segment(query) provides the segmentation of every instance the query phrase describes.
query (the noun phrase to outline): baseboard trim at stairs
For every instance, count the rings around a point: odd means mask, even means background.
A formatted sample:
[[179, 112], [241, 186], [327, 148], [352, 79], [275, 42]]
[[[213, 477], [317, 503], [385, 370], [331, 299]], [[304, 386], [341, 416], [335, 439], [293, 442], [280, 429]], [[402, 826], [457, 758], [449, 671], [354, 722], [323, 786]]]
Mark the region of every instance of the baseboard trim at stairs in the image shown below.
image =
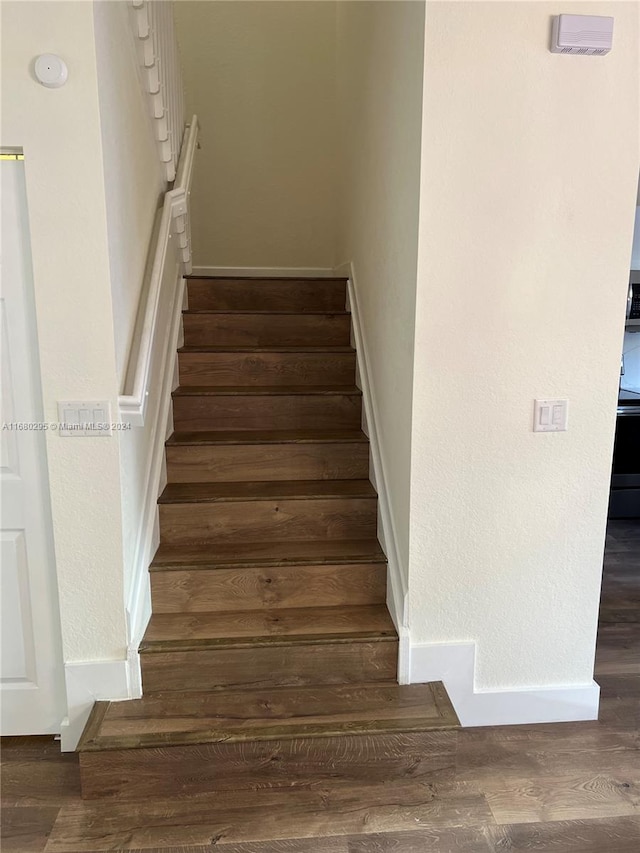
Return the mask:
[[347, 276], [348, 307], [351, 312], [354, 345], [357, 354], [358, 382], [363, 394], [364, 429], [370, 441], [372, 465], [372, 480], [378, 494], [378, 511], [379, 515], [378, 532], [380, 541], [388, 561], [387, 605], [399, 636], [398, 680], [400, 684], [409, 683], [409, 636], [406, 610], [407, 594], [406, 573], [403, 569], [397, 543], [396, 527], [390, 503], [385, 469], [377, 424], [378, 420], [375, 392], [370, 372], [367, 342], [359, 310], [357, 280], [353, 264], [349, 262], [335, 269], [333, 276]]
[[522, 688], [491, 690], [476, 690], [474, 685], [476, 654], [476, 643], [413, 644], [410, 650], [410, 682], [417, 683], [442, 680], [463, 727], [529, 724], [596, 720], [598, 716], [600, 687], [595, 681], [582, 685], [557, 686], [545, 688]]
[[306, 278], [329, 278], [335, 276], [333, 268], [317, 267], [240, 267], [206, 266], [194, 266], [191, 273], [192, 277], [202, 276], [207, 277], [245, 277], [249, 278], [260, 277]]
[[68, 662], [64, 665], [65, 680], [67, 699], [67, 715], [62, 722], [61, 731], [61, 751], [70, 752], [75, 750], [82, 734], [95, 702], [103, 700], [118, 700], [131, 698], [129, 660], [104, 660], [102, 661], [90, 661]]

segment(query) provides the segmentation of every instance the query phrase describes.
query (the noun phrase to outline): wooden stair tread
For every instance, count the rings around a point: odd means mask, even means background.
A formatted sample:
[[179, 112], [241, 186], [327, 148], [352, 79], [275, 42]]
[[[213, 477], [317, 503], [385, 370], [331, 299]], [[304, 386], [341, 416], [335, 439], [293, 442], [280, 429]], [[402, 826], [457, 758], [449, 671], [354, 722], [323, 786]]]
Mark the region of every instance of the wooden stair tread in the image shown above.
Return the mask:
[[162, 504], [215, 502], [220, 501], [247, 501], [296, 499], [305, 500], [324, 498], [349, 498], [376, 497], [376, 492], [369, 480], [330, 480], [308, 481], [298, 481], [230, 482], [200, 482], [168, 483], [158, 501]]
[[249, 276], [215, 275], [191, 274], [184, 277], [189, 281], [197, 281], [201, 280], [210, 281], [231, 281], [236, 283], [261, 281], [269, 283], [282, 283], [311, 282], [319, 284], [325, 283], [346, 282], [349, 278], [342, 276], [333, 277], [325, 276], [301, 276], [297, 277], [277, 276]]
[[214, 431], [189, 432], [185, 431], [175, 431], [165, 443], [169, 446], [198, 445], [270, 444], [331, 443], [368, 443], [369, 439], [361, 430], [290, 430]]
[[220, 544], [216, 543], [196, 543], [189, 545], [177, 545], [161, 544], [155, 555], [149, 571], [181, 570], [202, 568], [211, 569], [219, 568], [268, 567], [295, 565], [332, 565], [362, 563], [386, 563], [386, 558], [377, 540], [313, 540], [309, 541], [260, 542]]
[[253, 396], [328, 395], [362, 396], [362, 391], [356, 386], [313, 386], [309, 385], [253, 386], [213, 386], [207, 385], [195, 386], [179, 386], [173, 393], [173, 397], [198, 396]]
[[302, 311], [294, 309], [290, 310], [279, 310], [237, 309], [222, 308], [218, 309], [204, 308], [202, 309], [189, 309], [182, 311], [183, 315], [204, 315], [208, 314], [219, 315], [233, 315], [264, 316], [277, 315], [292, 316], [297, 315], [307, 317], [320, 316], [325, 317], [346, 316], [350, 316], [350, 312], [343, 310], [324, 310]]
[[351, 642], [355, 640], [398, 640], [395, 628], [385, 605], [378, 605], [343, 607], [319, 607], [292, 609], [203, 613], [152, 614], [140, 648], [141, 653], [207, 648], [270, 645], [274, 643], [302, 643]]
[[266, 346], [232, 346], [184, 345], [178, 349], [178, 353], [211, 353], [215, 354], [232, 353], [242, 354], [261, 353], [281, 353], [340, 354], [344, 353], [355, 354], [355, 349], [349, 346], [282, 346], [278, 345]]
[[94, 708], [90, 722], [78, 748], [80, 752], [193, 744], [315, 737], [449, 729], [459, 727], [459, 722], [441, 682], [403, 686], [393, 683], [363, 683], [355, 685], [332, 685], [274, 688], [267, 690], [235, 690], [182, 694], [159, 694], [125, 702], [99, 702]]

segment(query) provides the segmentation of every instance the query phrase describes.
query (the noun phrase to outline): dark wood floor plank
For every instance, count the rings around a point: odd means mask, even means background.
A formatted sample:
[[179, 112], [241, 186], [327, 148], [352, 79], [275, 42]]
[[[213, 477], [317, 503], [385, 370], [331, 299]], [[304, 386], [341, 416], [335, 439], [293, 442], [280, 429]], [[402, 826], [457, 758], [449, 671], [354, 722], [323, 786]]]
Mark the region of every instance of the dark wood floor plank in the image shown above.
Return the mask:
[[639, 745], [636, 733], [621, 731], [610, 731], [595, 722], [580, 724], [558, 724], [546, 726], [520, 726], [464, 731], [460, 734], [457, 758], [458, 777], [462, 781], [478, 783], [482, 786], [491, 783], [497, 778], [506, 783], [512, 779], [517, 781], [526, 774], [532, 777], [562, 775], [592, 771], [600, 773], [619, 772], [631, 772], [640, 753], [635, 753]]
[[508, 825], [489, 831], [497, 850], [518, 853], [526, 851], [542, 853], [610, 853], [636, 853], [640, 848], [640, 815], [631, 817], [526, 823]]
[[47, 853], [74, 850], [74, 839], [79, 846], [89, 840], [96, 850], [120, 849], [165, 844], [202, 844], [208, 842], [225, 851], [232, 844], [329, 836], [343, 837], [385, 832], [396, 833], [416, 828], [416, 823], [441, 834], [449, 827], [481, 824], [491, 820], [486, 804], [481, 797], [458, 796], [445, 790], [440, 795], [438, 783], [430, 785], [408, 781], [345, 787], [330, 783], [317, 788], [224, 793], [215, 798], [192, 797], [189, 801], [164, 801], [133, 803], [86, 804], [77, 808], [68, 808], [60, 815]]
[[[262, 842], [223, 845], [221, 849], [226, 853], [348, 853], [346, 838], [341, 837], [334, 838], [301, 838]], [[202, 853], [211, 853], [210, 848]]]
[[543, 774], [505, 780], [497, 779], [484, 781], [482, 788], [497, 824], [540, 822], [639, 815], [640, 810], [629, 794], [631, 785], [624, 774], [588, 772], [578, 774], [552, 775]]
[[5, 853], [40, 853], [44, 851], [47, 840], [60, 810], [60, 806], [22, 806], [18, 807], [3, 807], [0, 828], [1, 850]]
[[[601, 623], [599, 628], [595, 670], [596, 678], [603, 675], [614, 674], [626, 674], [640, 676], [640, 623]], [[640, 578], [640, 568], [637, 576]]]
[[3, 737], [0, 745], [1, 755], [1, 802], [3, 807], [20, 806], [60, 806], [79, 797], [80, 793], [78, 766], [78, 756], [74, 754], [61, 754], [59, 741], [50, 736], [36, 736], [32, 737]]
[[347, 853], [495, 853], [495, 849], [489, 835], [492, 825], [448, 827], [436, 827], [429, 822], [421, 831], [364, 835], [347, 839]]
[[80, 753], [84, 797], [111, 797], [128, 801], [160, 797], [190, 798], [193, 794], [275, 787], [316, 787], [331, 780], [377, 782], [407, 779], [429, 783], [451, 779], [454, 771], [455, 730], [393, 734], [347, 735], [337, 738], [300, 738], [292, 740], [247, 741], [239, 743], [217, 743], [167, 748], [144, 748]]

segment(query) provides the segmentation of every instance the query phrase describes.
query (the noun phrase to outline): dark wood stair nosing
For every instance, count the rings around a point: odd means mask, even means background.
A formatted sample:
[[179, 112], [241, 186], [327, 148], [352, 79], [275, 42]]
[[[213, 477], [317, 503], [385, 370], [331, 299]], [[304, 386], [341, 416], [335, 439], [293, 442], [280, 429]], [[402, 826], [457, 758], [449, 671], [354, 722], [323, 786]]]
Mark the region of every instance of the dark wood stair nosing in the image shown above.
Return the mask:
[[398, 635], [394, 627], [387, 630], [355, 631], [350, 633], [322, 634], [315, 633], [303, 634], [258, 635], [242, 637], [190, 638], [176, 638], [157, 640], [148, 640], [142, 639], [138, 651], [140, 655], [190, 651], [198, 651], [245, 648], [337, 645], [358, 643], [399, 642]]
[[[348, 555], [333, 555], [325, 558], [321, 553], [315, 556], [281, 557], [266, 558], [248, 557], [242, 559], [238, 562], [231, 562], [218, 558], [214, 555], [203, 557], [202, 561], [180, 562], [175, 561], [163, 562], [156, 562], [155, 557], [149, 567], [149, 572], [196, 571], [209, 571], [243, 569], [256, 569], [285, 568], [299, 566], [321, 566], [325, 567], [347, 565], [385, 564], [389, 561], [381, 549], [366, 554]], [[214, 542], [212, 550], [216, 547]], [[211, 543], [202, 543], [208, 545]]]
[[238, 430], [221, 431], [219, 434], [215, 431], [175, 431], [165, 442], [166, 447], [253, 445], [308, 444], [369, 444], [370, 440], [361, 429], [344, 430], [329, 431], [302, 430], [250, 430], [246, 431]]
[[181, 385], [172, 392], [172, 397], [217, 396], [326, 396], [357, 397], [361, 398], [363, 394], [362, 390], [356, 386], [327, 386], [281, 385], [243, 386]]
[[192, 353], [205, 354], [241, 354], [264, 353], [302, 354], [319, 355], [326, 354], [331, 355], [336, 354], [356, 356], [356, 350], [348, 345], [323, 346], [267, 345], [257, 346], [245, 345], [214, 346], [201, 344], [202, 345], [184, 345], [176, 350], [180, 354], [188, 354]]
[[295, 316], [314, 317], [312, 316], [333, 317], [340, 317], [351, 316], [351, 312], [346, 310], [339, 310], [335, 309], [306, 311], [294, 310], [289, 311], [268, 309], [233, 309], [223, 308], [219, 309], [203, 308], [201, 309], [186, 309], [182, 311], [182, 315], [240, 315], [261, 316], [278, 315], [290, 317]]
[[[158, 504], [165, 505], [266, 501], [346, 500], [351, 499], [377, 499], [377, 494], [369, 480], [357, 479], [346, 479], [313, 481], [284, 481], [273, 480], [249, 483], [242, 481], [229, 483], [213, 482], [192, 482], [168, 483], [158, 499]], [[258, 486], [269, 487], [261, 492], [258, 488], [252, 492], [242, 490], [242, 486]], [[232, 486], [237, 488], [229, 490], [225, 493], [221, 486]], [[306, 490], [294, 488], [302, 485], [307, 486]], [[355, 484], [359, 484], [359, 488], [347, 488]], [[332, 486], [323, 490], [322, 486]]]
[[342, 276], [271, 276], [246, 275], [244, 276], [232, 275], [205, 275], [192, 273], [184, 277], [187, 281], [198, 280], [225, 281], [236, 281], [240, 282], [249, 281], [263, 281], [268, 283], [281, 282], [327, 282], [331, 283], [348, 281], [348, 277]]

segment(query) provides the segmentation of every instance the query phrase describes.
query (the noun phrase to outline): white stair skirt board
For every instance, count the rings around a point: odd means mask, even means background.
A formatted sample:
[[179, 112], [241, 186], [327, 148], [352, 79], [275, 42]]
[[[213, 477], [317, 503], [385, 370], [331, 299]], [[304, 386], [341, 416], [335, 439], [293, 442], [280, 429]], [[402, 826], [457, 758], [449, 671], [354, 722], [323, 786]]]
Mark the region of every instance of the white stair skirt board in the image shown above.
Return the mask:
[[61, 727], [61, 748], [63, 752], [74, 751], [81, 736], [94, 703], [100, 700], [130, 699], [129, 672], [128, 660], [106, 660], [98, 661], [66, 662], [64, 667], [68, 710]]
[[213, 266], [196, 266], [192, 270], [191, 275], [205, 277], [272, 278], [327, 278], [337, 276], [333, 269], [321, 267], [316, 268], [312, 267], [235, 267]]
[[557, 686], [545, 688], [520, 688], [493, 690], [475, 690], [474, 685], [476, 642], [467, 643], [419, 644], [412, 645], [410, 651], [410, 683], [421, 683], [439, 680], [443, 681], [462, 725], [466, 727], [583, 721], [598, 719], [600, 688], [596, 682], [580, 685]]
[[370, 372], [366, 334], [361, 322], [358, 304], [358, 285], [352, 263], [346, 263], [335, 269], [331, 275], [347, 277], [348, 308], [351, 312], [352, 324], [352, 339], [357, 355], [357, 383], [363, 394], [363, 428], [370, 441], [371, 464], [370, 468], [371, 480], [378, 493], [378, 536], [388, 561], [387, 585], [387, 605], [399, 636], [398, 679], [400, 684], [409, 683], [409, 638], [406, 609], [407, 601], [406, 567], [402, 566], [397, 544], [396, 527], [389, 499], [385, 469], [377, 425], [377, 409], [375, 391]]
[[127, 607], [128, 631], [128, 656], [130, 687], [130, 698], [139, 698], [142, 694], [141, 670], [138, 649], [151, 615], [151, 603], [150, 582], [148, 568], [159, 543], [158, 497], [166, 484], [165, 441], [173, 430], [171, 393], [178, 384], [177, 348], [182, 344], [182, 310], [187, 307], [187, 293], [183, 277], [176, 286], [176, 296], [172, 311], [171, 323], [164, 353], [158, 353], [160, 357], [164, 356], [161, 368], [162, 381], [146, 465], [146, 478], [143, 508], [136, 545], [134, 561], [134, 575]]

